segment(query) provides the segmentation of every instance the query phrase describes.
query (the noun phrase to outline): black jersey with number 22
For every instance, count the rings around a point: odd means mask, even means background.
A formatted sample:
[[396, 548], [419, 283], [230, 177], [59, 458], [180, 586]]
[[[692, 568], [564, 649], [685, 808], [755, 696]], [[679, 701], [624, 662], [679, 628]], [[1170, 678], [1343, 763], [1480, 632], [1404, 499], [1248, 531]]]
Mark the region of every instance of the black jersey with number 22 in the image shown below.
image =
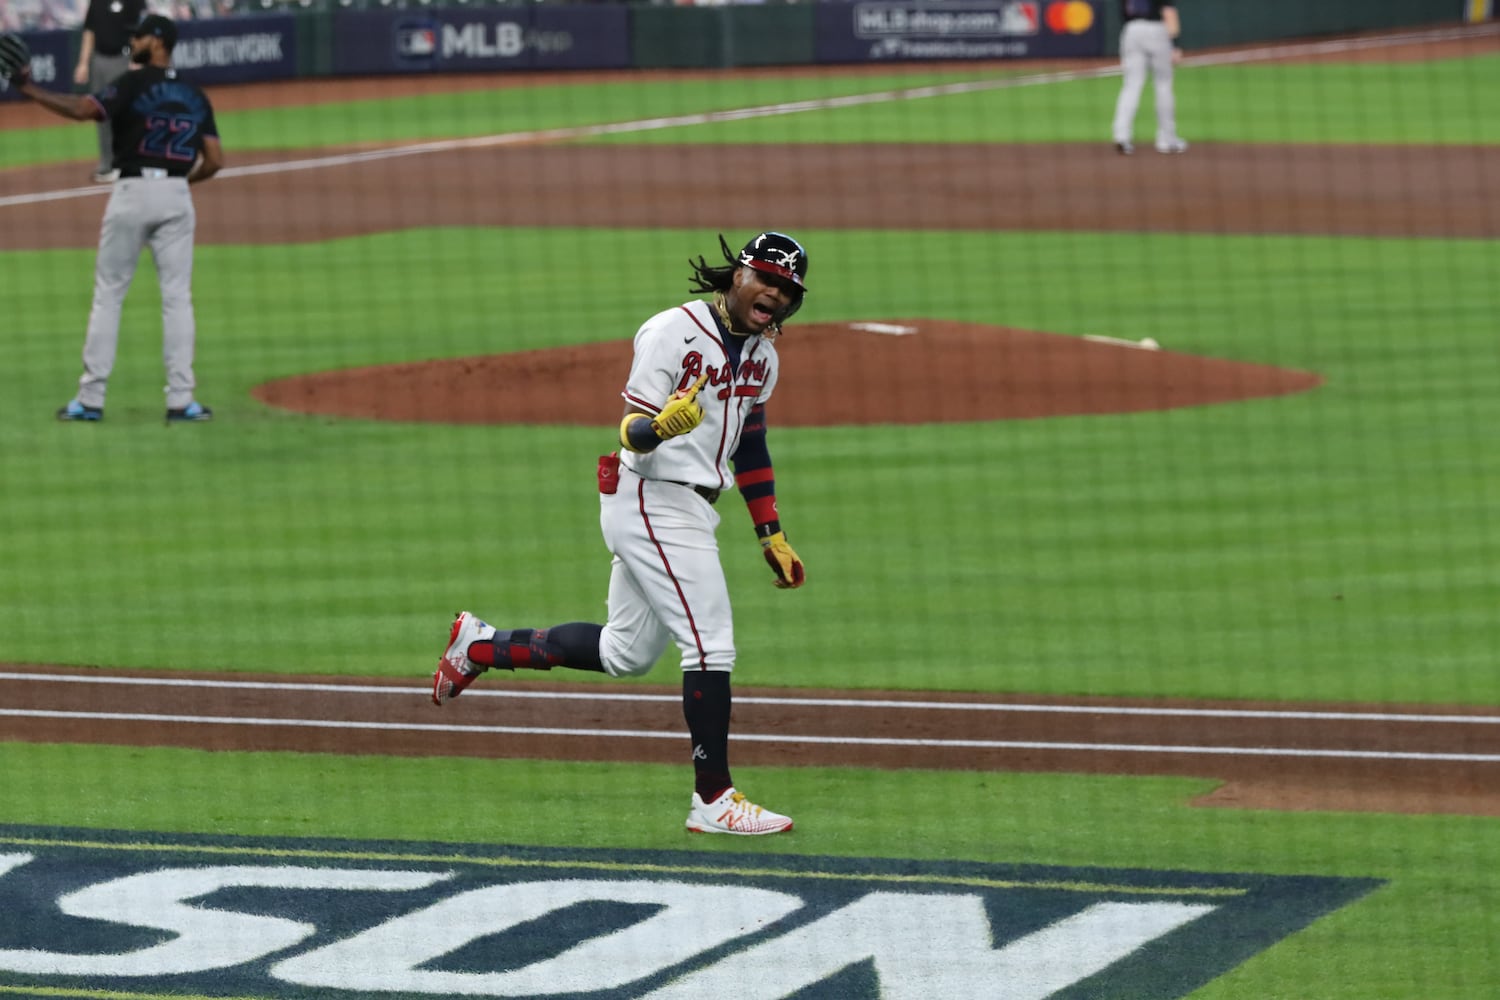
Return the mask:
[[204, 138], [218, 135], [211, 102], [197, 86], [178, 77], [175, 69], [153, 66], [146, 66], [127, 72], [91, 97], [112, 125], [114, 164], [123, 177], [140, 176], [143, 169], [163, 170], [172, 176], [187, 176], [201, 150]]

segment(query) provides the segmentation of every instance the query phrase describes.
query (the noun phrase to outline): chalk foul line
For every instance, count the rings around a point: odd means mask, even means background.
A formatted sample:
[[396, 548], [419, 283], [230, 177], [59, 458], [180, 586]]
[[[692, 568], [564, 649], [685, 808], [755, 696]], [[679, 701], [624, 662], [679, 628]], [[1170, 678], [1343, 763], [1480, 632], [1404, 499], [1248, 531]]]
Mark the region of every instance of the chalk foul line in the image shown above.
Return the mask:
[[[1264, 757], [1484, 763], [1500, 763], [1500, 754], [1482, 754], [1289, 748], [956, 739], [952, 740], [780, 734], [735, 733], [734, 740], [741, 742], [952, 749], [1017, 750]], [[182, 715], [178, 714], [93, 712], [17, 709], [0, 709], [0, 717], [166, 724], [417, 732], [481, 735], [558, 736], [571, 738], [660, 739], [682, 740], [682, 732], [614, 729], [406, 723], [360, 721]]]

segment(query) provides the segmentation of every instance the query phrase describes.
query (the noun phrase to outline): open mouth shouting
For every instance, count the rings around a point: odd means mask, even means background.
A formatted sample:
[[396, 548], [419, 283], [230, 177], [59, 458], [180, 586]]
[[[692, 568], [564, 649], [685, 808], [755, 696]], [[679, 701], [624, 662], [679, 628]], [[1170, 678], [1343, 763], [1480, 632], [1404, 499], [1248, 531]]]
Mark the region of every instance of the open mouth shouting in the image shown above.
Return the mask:
[[774, 322], [782, 305], [775, 296], [758, 296], [752, 303], [749, 312], [749, 317], [755, 326], [762, 329], [768, 326]]
[[740, 289], [740, 300], [744, 305], [742, 320], [748, 328], [745, 332], [760, 333], [777, 324], [787, 316], [790, 306], [796, 299], [800, 290], [777, 276], [763, 274], [747, 267], [743, 272], [747, 277]]

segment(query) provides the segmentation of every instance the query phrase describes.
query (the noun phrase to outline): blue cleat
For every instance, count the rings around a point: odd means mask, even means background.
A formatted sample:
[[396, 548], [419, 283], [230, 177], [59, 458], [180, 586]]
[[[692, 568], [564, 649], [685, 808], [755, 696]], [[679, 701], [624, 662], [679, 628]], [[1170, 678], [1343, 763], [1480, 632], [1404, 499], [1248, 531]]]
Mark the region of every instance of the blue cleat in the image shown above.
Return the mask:
[[103, 407], [93, 407], [82, 404], [76, 399], [72, 399], [63, 407], [56, 412], [57, 419], [66, 422], [98, 422], [103, 420]]
[[192, 401], [186, 407], [166, 410], [166, 418], [167, 423], [186, 422], [204, 422], [212, 419], [213, 412], [211, 408], [204, 406], [196, 401]]

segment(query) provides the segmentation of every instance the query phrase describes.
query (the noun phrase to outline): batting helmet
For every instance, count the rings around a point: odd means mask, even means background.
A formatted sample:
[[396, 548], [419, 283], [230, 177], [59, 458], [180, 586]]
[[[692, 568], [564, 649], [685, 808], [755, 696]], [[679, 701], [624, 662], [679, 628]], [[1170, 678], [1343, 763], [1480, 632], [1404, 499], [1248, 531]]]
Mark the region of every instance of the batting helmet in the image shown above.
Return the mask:
[[808, 269], [808, 258], [805, 250], [794, 238], [778, 232], [764, 232], [749, 241], [741, 251], [738, 258], [739, 263], [766, 274], [774, 275], [792, 282], [800, 289], [806, 290], [804, 279]]

